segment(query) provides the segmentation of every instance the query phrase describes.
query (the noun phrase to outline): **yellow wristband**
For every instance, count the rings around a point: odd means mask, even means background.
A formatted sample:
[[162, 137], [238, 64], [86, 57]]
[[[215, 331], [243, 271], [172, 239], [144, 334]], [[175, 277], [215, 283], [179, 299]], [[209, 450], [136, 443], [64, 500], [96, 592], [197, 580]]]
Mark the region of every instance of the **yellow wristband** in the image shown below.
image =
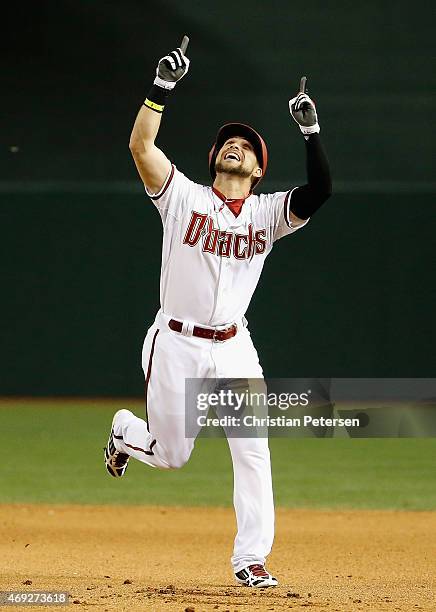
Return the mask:
[[144, 105], [148, 107], [157, 112], [162, 113], [164, 109], [164, 105], [158, 104], [146, 98], [145, 102], [144, 100]]

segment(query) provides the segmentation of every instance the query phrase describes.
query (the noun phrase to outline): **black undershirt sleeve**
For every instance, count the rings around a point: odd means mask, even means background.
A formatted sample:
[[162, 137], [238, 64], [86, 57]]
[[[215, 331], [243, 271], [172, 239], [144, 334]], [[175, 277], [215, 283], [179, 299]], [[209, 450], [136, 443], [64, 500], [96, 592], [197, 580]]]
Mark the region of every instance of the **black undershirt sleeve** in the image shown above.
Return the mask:
[[315, 213], [320, 207], [330, 196], [332, 192], [332, 184], [328, 160], [321, 142], [319, 134], [316, 133], [311, 135], [305, 140], [306, 150], [306, 161], [307, 177], [308, 181], [306, 185], [298, 187], [292, 192], [290, 204], [290, 209], [299, 219], [307, 219]]

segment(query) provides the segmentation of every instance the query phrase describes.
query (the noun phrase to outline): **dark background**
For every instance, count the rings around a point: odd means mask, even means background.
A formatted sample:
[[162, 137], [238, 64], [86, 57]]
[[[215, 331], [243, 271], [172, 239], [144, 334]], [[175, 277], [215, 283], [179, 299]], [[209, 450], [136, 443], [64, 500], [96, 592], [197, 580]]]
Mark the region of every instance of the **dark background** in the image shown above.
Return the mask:
[[152, 81], [157, 60], [189, 34], [191, 67], [188, 76], [179, 84], [165, 111], [158, 143], [183, 172], [198, 182], [208, 182], [207, 153], [218, 127], [229, 120], [242, 120], [260, 130], [269, 145], [270, 163], [261, 191], [277, 191], [304, 182], [304, 144], [287, 108], [287, 100], [295, 94], [301, 74], [308, 74], [309, 91], [317, 103], [323, 138], [330, 157], [335, 194], [302, 231], [278, 243], [268, 261], [247, 316], [267, 376], [435, 376], [434, 209], [434, 158], [431, 129], [435, 95], [434, 36], [430, 15], [404, 2], [370, 1], [359, 7], [346, 2], [203, 2], [67, 1], [25, 2], [4, 12], [0, 65], [2, 77], [2, 140], [0, 164], [2, 293], [1, 304], [2, 327], [0, 393], [4, 395], [141, 395], [143, 386], [140, 358], [142, 339], [159, 306], [161, 225], [159, 216], [145, 196], [128, 149], [131, 125]]

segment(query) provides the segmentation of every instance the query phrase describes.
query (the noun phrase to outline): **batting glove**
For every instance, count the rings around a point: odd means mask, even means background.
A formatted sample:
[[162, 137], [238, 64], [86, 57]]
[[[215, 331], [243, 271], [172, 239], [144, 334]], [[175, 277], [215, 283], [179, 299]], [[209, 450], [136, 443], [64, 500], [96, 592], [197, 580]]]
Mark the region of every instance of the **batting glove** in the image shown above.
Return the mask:
[[180, 47], [160, 59], [156, 71], [156, 77], [154, 81], [154, 84], [167, 90], [171, 90], [175, 87], [176, 83], [184, 77], [188, 71], [189, 67], [190, 61], [185, 55], [186, 50], [190, 39], [185, 35]]
[[297, 96], [289, 100], [289, 109], [293, 118], [299, 126], [302, 133], [306, 136], [311, 134], [320, 132], [320, 128], [318, 121], [315, 104], [306, 92], [306, 83], [307, 79], [304, 75], [300, 81], [299, 92]]

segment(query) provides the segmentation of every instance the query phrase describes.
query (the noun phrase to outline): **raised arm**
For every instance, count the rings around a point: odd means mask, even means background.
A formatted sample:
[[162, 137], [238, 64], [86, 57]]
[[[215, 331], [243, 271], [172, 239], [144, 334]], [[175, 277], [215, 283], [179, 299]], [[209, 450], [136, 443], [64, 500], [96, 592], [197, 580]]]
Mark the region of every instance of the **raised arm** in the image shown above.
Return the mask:
[[129, 146], [141, 179], [151, 193], [159, 192], [170, 170], [171, 164], [165, 154], [154, 144], [159, 128], [167, 97], [179, 80], [187, 73], [189, 66], [189, 59], [184, 55], [189, 41], [188, 37], [184, 36], [181, 46], [177, 49], [159, 60], [153, 85], [137, 115], [131, 134]]
[[321, 142], [319, 134], [320, 129], [314, 102], [309, 97], [306, 92], [306, 77], [301, 77], [299, 91], [297, 96], [289, 101], [290, 114], [298, 124], [305, 138], [306, 154], [307, 184], [296, 189], [292, 192], [290, 204], [290, 215], [293, 222], [297, 223], [301, 220], [307, 220], [329, 198], [332, 192], [332, 184], [328, 160]]

